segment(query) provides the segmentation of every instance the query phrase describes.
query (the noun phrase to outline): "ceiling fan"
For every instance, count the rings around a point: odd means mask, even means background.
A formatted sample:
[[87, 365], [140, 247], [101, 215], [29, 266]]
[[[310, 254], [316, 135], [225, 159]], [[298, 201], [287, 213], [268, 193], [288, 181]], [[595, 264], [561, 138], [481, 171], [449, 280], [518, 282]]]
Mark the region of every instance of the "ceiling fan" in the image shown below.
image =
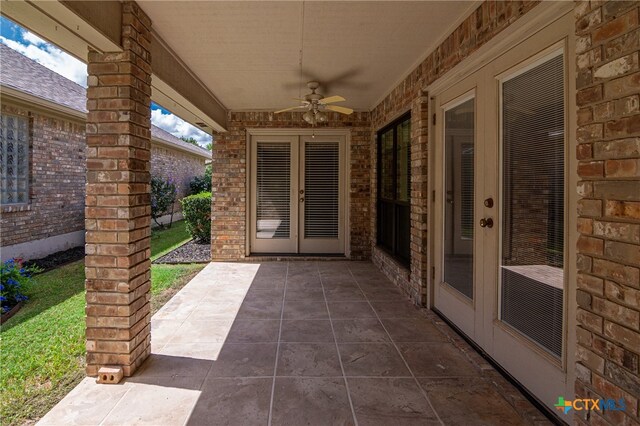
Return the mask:
[[309, 81], [306, 86], [312, 91], [303, 98], [293, 98], [300, 101], [301, 105], [280, 110], [275, 112], [276, 114], [289, 111], [300, 110], [307, 110], [303, 115], [303, 119], [310, 124], [314, 126], [319, 123], [326, 122], [328, 118], [326, 111], [330, 111], [337, 112], [342, 114], [349, 115], [354, 112], [353, 109], [334, 105], [329, 105], [347, 100], [341, 96], [334, 96], [326, 97], [316, 92], [320, 85], [317, 81]]

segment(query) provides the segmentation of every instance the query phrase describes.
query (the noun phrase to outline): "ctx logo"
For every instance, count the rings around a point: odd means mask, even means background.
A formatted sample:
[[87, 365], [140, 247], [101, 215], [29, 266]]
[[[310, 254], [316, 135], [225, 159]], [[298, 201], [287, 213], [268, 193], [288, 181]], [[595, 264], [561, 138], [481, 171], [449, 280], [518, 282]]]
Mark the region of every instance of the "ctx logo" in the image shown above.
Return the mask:
[[573, 409], [577, 411], [601, 411], [605, 410], [614, 411], [624, 411], [626, 407], [623, 399], [616, 400], [612, 399], [582, 399], [566, 400], [560, 396], [555, 406], [557, 410], [562, 411], [566, 414]]

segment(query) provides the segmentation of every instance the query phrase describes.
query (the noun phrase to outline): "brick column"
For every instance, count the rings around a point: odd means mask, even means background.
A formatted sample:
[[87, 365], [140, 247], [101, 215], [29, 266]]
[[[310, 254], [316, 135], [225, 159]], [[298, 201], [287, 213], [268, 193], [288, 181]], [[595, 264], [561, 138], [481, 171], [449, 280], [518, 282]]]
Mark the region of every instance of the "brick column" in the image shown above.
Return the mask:
[[428, 125], [429, 115], [427, 94], [421, 94], [413, 101], [411, 113], [411, 206], [410, 216], [411, 226], [410, 248], [411, 252], [410, 279], [412, 298], [416, 304], [424, 306], [427, 302], [428, 258], [429, 253], [428, 228], [429, 221], [428, 214], [429, 203], [428, 184], [429, 171], [428, 162]]
[[124, 2], [123, 7], [122, 31], [124, 51], [115, 53], [89, 52], [88, 77], [87, 164], [86, 209], [85, 213], [86, 235], [86, 321], [87, 375], [96, 375], [99, 368], [106, 365], [121, 366], [125, 376], [130, 376], [150, 353], [150, 308], [149, 301], [150, 277], [150, 123], [151, 67], [150, 63], [151, 21], [134, 2]]
[[577, 299], [576, 398], [600, 398], [624, 401], [625, 411], [575, 411], [576, 424], [639, 424], [638, 410], [640, 389], [640, 95], [640, 67], [639, 63], [640, 35], [640, 3], [619, 1], [599, 2], [576, 2], [577, 105], [578, 111], [577, 151], [579, 182], [578, 226], [579, 236], [577, 249], [578, 259]]
[[244, 258], [246, 250], [246, 210], [247, 206], [246, 187], [246, 130], [242, 128], [241, 113], [229, 113], [229, 132], [216, 134], [212, 149], [212, 173], [211, 254], [213, 260], [235, 260]]

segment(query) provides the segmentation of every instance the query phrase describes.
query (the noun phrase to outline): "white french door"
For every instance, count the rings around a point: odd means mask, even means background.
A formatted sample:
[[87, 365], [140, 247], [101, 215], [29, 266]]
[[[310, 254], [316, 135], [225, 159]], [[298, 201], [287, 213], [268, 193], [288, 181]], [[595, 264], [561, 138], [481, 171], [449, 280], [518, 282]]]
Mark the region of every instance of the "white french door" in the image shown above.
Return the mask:
[[345, 137], [341, 135], [252, 135], [251, 140], [251, 182], [250, 253], [315, 254], [340, 254], [345, 252], [345, 214], [344, 210], [345, 174]]
[[576, 111], [570, 100], [569, 70], [572, 66], [573, 40], [568, 32], [571, 16], [567, 15], [522, 42], [517, 48], [504, 52], [480, 69], [436, 95], [435, 180], [434, 306], [543, 403], [552, 409], [559, 395], [570, 398], [573, 393], [573, 355], [567, 350], [568, 314], [575, 316], [575, 305], [568, 300], [569, 276], [575, 276], [571, 260], [575, 258], [570, 243], [575, 225], [569, 206], [575, 206], [573, 161], [571, 157], [575, 129], [567, 123]]

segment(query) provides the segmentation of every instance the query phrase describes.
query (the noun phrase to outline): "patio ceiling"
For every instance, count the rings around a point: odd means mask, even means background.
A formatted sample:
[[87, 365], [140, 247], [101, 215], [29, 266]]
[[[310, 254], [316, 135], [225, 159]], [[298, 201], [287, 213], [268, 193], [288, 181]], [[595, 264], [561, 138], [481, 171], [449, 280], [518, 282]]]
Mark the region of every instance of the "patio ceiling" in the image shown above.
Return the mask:
[[[320, 81], [326, 94], [339, 94], [347, 98], [345, 105], [361, 110], [371, 109], [425, 57], [429, 51], [469, 13], [477, 2], [472, 1], [408, 2], [304, 2], [304, 27], [302, 26], [303, 2], [241, 2], [217, 1], [213, 2], [140, 2], [140, 6], [152, 19], [155, 31], [227, 108], [233, 110], [278, 109], [296, 104], [291, 98], [307, 92], [306, 86], [300, 89], [301, 83], [314, 79]], [[303, 76], [300, 72], [299, 53], [301, 42], [303, 47]]]

